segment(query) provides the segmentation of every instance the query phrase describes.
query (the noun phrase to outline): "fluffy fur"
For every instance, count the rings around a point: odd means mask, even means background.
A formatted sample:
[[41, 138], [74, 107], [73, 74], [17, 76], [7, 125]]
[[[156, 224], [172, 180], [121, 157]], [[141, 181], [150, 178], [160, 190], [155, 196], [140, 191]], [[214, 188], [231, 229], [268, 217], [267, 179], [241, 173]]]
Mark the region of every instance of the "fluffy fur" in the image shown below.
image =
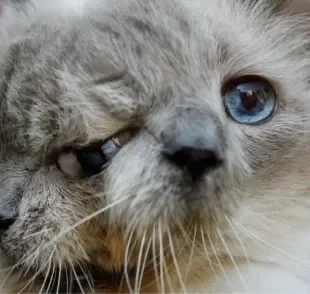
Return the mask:
[[[288, 292], [310, 292], [310, 200], [309, 196], [310, 158], [310, 114], [309, 19], [307, 15], [307, 1], [297, 1], [197, 0], [93, 0], [49, 1], [35, 0], [30, 3], [21, 1], [7, 3], [0, 25], [0, 214], [3, 220], [14, 218], [12, 225], [2, 232], [0, 244], [3, 268], [2, 292], [69, 291], [66, 287], [76, 287], [71, 291], [198, 292], [204, 293], [225, 292]], [[215, 121], [217, 135], [221, 142], [224, 164], [194, 184], [182, 170], [172, 165], [161, 156], [161, 133], [172, 134], [177, 125], [192, 135], [207, 115]], [[259, 126], [246, 126], [235, 123], [226, 115], [221, 94], [223, 85], [229, 80], [246, 75], [257, 75], [269, 80], [278, 94], [278, 107], [272, 120]], [[92, 142], [105, 139], [115, 133], [132, 125], [139, 127], [138, 133], [113, 159], [108, 168], [99, 175], [84, 179], [66, 177], [56, 166], [57, 158], [66, 147], [86, 147]], [[193, 114], [184, 115], [188, 108]]]

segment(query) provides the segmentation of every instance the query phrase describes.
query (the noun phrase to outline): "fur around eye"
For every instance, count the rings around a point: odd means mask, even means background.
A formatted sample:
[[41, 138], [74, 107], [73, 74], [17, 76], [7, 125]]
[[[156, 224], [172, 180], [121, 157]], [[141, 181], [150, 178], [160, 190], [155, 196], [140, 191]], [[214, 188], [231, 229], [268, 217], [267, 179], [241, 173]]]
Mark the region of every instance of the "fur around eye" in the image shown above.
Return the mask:
[[277, 102], [277, 95], [271, 84], [259, 77], [245, 77], [230, 83], [224, 87], [223, 96], [224, 104], [227, 114], [235, 121], [239, 123], [251, 125], [264, 123], [273, 115]]

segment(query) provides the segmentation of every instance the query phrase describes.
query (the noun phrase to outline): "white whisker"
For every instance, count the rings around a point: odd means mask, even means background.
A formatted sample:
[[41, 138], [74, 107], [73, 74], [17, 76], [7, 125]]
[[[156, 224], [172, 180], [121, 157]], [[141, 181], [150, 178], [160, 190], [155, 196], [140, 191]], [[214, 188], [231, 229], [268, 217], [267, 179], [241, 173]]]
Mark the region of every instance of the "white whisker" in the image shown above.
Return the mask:
[[61, 261], [59, 261], [58, 276], [58, 280], [56, 290], [56, 294], [60, 293], [59, 292], [61, 281], [61, 275], [62, 265]]
[[52, 230], [50, 227], [49, 229], [45, 229], [38, 232], [36, 232], [25, 236], [24, 235], [22, 239], [26, 239], [31, 238], [35, 236], [37, 236], [44, 233], [48, 232]]
[[[94, 283], [89, 271], [86, 266], [85, 268], [82, 263], [77, 262], [77, 263], [83, 274], [86, 280], [88, 285], [91, 292], [92, 293], [94, 293], [95, 289]], [[88, 271], [88, 275], [87, 273]]]
[[41, 288], [39, 292], [39, 294], [41, 294], [45, 287], [45, 285], [49, 276], [50, 270], [51, 270], [52, 258], [53, 254], [56, 249], [56, 247], [54, 251], [53, 251], [48, 259], [48, 268], [45, 274], [44, 282], [42, 284]]
[[174, 265], [172, 264], [168, 267], [166, 261], [165, 252], [169, 247], [169, 243], [166, 248], [163, 247], [163, 243], [162, 224], [162, 219], [160, 219], [159, 222], [159, 227], [160, 245], [160, 253], [161, 251], [160, 258], [160, 263], [162, 263], [162, 267], [163, 271], [162, 273], [163, 281], [164, 283], [164, 278], [166, 278], [167, 285], [171, 293], [171, 290], [173, 293], [173, 289], [171, 280], [170, 276], [169, 271], [168, 269]]
[[161, 222], [158, 223], [158, 229], [159, 243], [159, 247], [160, 255], [159, 253], [160, 261], [160, 286], [161, 284], [160, 291], [164, 293], [165, 293], [164, 273], [164, 259], [163, 246], [163, 242], [162, 237], [163, 239], [161, 227]]
[[203, 233], [203, 229], [201, 226], [201, 234], [204, 250], [206, 254], [208, 261], [208, 262], [213, 273], [216, 279], [219, 280], [219, 278], [217, 274], [213, 265], [213, 261], [212, 263], [209, 252], [206, 245], [204, 231]]
[[123, 202], [128, 199], [130, 198], [128, 196], [120, 199], [98, 210], [84, 218], [78, 221], [73, 225], [68, 227], [64, 230], [62, 231], [45, 245], [44, 248], [45, 249], [54, 244], [65, 235], [83, 224], [87, 222], [106, 211]]
[[66, 282], [67, 293], [71, 293], [72, 284], [72, 280], [69, 281], [69, 277], [70, 279], [68, 272], [67, 266], [65, 266]]
[[48, 294], [51, 287], [53, 282], [55, 281], [53, 281], [54, 279], [55, 271], [56, 267], [54, 262], [53, 264], [52, 276], [51, 274], [50, 278], [50, 281], [48, 286], [46, 290], [46, 294], [47, 292]]
[[145, 252], [144, 260], [143, 261], [141, 271], [139, 284], [138, 289], [138, 293], [140, 293], [142, 287], [143, 277], [144, 274], [147, 261], [147, 258], [149, 254], [150, 248], [152, 241], [152, 239], [150, 239], [147, 245]]
[[89, 257], [86, 253], [83, 247], [77, 239], [76, 242], [80, 248], [85, 258], [85, 260], [90, 261], [90, 258]]
[[168, 227], [168, 236], [170, 247], [171, 252], [174, 264], [174, 266], [176, 270], [179, 280], [181, 286], [185, 294], [187, 291], [183, 280], [182, 277], [180, 270], [179, 263], [178, 265], [177, 259], [175, 253], [174, 245], [173, 243], [170, 229]]
[[73, 264], [71, 260], [68, 262], [70, 262], [71, 268], [72, 271], [76, 280], [76, 282], [77, 282], [82, 294], [85, 294], [84, 290], [81, 284], [78, 276], [76, 272]]
[[53, 255], [56, 249], [56, 247], [52, 252], [50, 256], [41, 266], [33, 276], [28, 282], [20, 291], [19, 293], [22, 293], [30, 284], [34, 282], [37, 277], [46, 267], [49, 262], [50, 262]]
[[194, 231], [194, 235], [191, 247], [191, 250], [189, 259], [188, 266], [186, 271], [184, 280], [186, 281], [188, 280], [188, 276], [191, 268], [193, 257], [195, 245], [197, 232], [197, 224], [195, 224]]
[[221, 270], [221, 271], [223, 274], [227, 282], [227, 283], [232, 291], [235, 292], [234, 289], [234, 288], [231, 283], [228, 277], [226, 272], [225, 271], [219, 258], [215, 248], [212, 240], [209, 233], [207, 234], [209, 241], [210, 244], [215, 257]]
[[[26, 276], [31, 268], [38, 257], [40, 253], [43, 243], [37, 248], [38, 249], [34, 252], [36, 253], [34, 257], [33, 255], [32, 261], [29, 264], [25, 272], [24, 271], [24, 276]], [[25, 262], [27, 261], [26, 259]]]
[[139, 278], [140, 272], [141, 263], [143, 251], [145, 241], [146, 237], [146, 232], [144, 232], [141, 242], [139, 251], [138, 260], [136, 268], [136, 274], [135, 281], [134, 292], [137, 293], [138, 293]]
[[241, 248], [245, 257], [247, 261], [247, 263], [250, 269], [252, 267], [251, 262], [247, 253], [246, 248], [245, 248], [243, 243], [240, 237], [239, 236], [239, 235], [232, 223], [228, 216], [225, 213], [225, 217], [229, 224], [234, 234], [239, 242], [241, 246]]
[[224, 246], [226, 251], [234, 266], [243, 285], [243, 286], [247, 293], [250, 293], [250, 291], [236, 263], [233, 256], [232, 256], [231, 252], [228, 247], [224, 238], [217, 223], [216, 224], [216, 229], [217, 233], [221, 240]]
[[153, 263], [154, 271], [156, 280], [157, 288], [158, 289], [160, 289], [159, 278], [158, 266], [157, 261], [156, 244], [156, 229], [154, 225], [153, 229], [152, 240], [152, 245]]
[[130, 247], [131, 245], [131, 241], [133, 237], [134, 232], [132, 229], [132, 231], [127, 242], [125, 253], [124, 270], [125, 279], [130, 293], [134, 293], [133, 289], [132, 288], [130, 279], [128, 271], [128, 264], [129, 264], [128, 260], [129, 256], [128, 257]]
[[265, 245], [266, 245], [270, 248], [271, 248], [280, 253], [299, 263], [308, 266], [306, 267], [310, 267], [309, 261], [305, 262], [305, 261], [298, 259], [290, 254], [279, 248], [262, 239], [244, 227], [244, 226], [237, 222], [233, 220], [234, 222], [240, 229], [248, 234], [258, 241]]

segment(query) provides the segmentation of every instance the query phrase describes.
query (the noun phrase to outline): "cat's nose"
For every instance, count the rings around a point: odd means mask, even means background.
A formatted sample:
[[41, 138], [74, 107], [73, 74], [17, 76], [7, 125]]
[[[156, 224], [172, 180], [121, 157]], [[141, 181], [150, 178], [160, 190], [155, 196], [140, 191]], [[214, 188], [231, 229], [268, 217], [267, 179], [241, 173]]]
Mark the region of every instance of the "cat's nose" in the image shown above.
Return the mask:
[[214, 122], [210, 117], [203, 117], [199, 116], [195, 117], [187, 114], [184, 119], [189, 118], [184, 121], [181, 116], [177, 118], [173, 124], [161, 134], [161, 140], [163, 144], [162, 154], [173, 164], [187, 171], [194, 180], [201, 178], [201, 176], [220, 166], [223, 162], [222, 153], [222, 143], [219, 135], [218, 128]]
[[178, 149], [169, 150], [167, 147], [164, 152], [165, 157], [171, 161], [174, 164], [181, 168], [186, 168], [188, 172], [189, 172], [193, 179], [197, 179], [207, 172], [219, 166], [222, 162], [221, 158], [217, 154], [216, 150], [209, 148], [201, 148], [193, 146], [184, 145], [180, 145]]

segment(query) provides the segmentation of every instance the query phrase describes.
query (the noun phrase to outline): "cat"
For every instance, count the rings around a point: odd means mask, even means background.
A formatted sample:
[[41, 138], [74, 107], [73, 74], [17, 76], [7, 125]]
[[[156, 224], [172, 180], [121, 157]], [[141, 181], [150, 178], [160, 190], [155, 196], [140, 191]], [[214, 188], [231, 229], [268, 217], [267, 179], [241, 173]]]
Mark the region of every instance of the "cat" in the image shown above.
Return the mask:
[[310, 164], [310, 66], [308, 1], [235, 0], [89, 0], [51, 1], [35, 0], [3, 2], [3, 13], [0, 22], [0, 232], [1, 292], [9, 293], [90, 293], [130, 292], [141, 293], [310, 293]]

